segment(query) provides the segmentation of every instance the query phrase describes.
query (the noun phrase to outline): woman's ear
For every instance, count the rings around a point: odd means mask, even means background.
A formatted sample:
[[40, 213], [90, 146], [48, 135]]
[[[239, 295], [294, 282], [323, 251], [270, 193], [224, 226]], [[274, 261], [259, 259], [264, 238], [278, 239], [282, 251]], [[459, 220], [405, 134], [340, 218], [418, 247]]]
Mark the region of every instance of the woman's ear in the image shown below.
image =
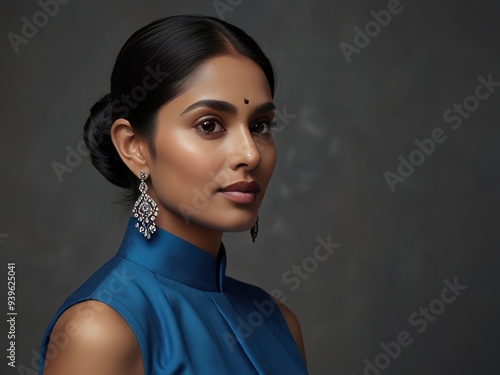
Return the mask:
[[133, 130], [129, 121], [120, 117], [112, 124], [110, 132], [112, 141], [121, 159], [134, 174], [139, 177], [140, 175], [140, 170], [144, 170], [148, 174], [148, 161], [151, 160], [146, 142], [138, 137]]

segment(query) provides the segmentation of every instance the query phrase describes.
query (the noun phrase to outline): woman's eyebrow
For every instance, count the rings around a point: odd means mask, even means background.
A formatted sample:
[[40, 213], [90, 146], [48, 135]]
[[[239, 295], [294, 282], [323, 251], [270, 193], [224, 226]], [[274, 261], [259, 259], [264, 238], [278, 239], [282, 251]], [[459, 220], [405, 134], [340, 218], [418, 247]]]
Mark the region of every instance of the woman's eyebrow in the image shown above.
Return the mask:
[[272, 102], [266, 102], [257, 106], [254, 111], [254, 114], [260, 114], [264, 113], [269, 112], [276, 109], [276, 107], [274, 103]]
[[[237, 107], [229, 102], [219, 100], [211, 99], [204, 99], [196, 102], [188, 106], [181, 114], [181, 116], [197, 108], [202, 107], [207, 107], [216, 110], [233, 114], [237, 114]], [[259, 114], [267, 112], [276, 109], [274, 103], [270, 102], [266, 102], [257, 106], [253, 112], [255, 114]]]
[[197, 108], [202, 107], [207, 107], [216, 110], [226, 112], [233, 114], [237, 113], [237, 107], [232, 104], [228, 102], [219, 100], [211, 99], [204, 99], [196, 102], [187, 107], [181, 114], [181, 116]]

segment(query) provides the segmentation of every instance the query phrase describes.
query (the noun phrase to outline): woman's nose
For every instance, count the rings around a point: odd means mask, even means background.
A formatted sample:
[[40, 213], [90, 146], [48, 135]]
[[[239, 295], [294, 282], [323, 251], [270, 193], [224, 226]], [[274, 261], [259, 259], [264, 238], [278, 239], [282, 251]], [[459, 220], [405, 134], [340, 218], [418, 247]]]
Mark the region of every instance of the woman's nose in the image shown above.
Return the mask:
[[235, 170], [239, 168], [246, 168], [247, 170], [251, 170], [257, 167], [260, 163], [261, 159], [261, 155], [259, 150], [256, 145], [255, 141], [252, 135], [248, 129], [246, 129], [233, 138], [231, 147], [232, 149], [229, 162], [231, 168]]

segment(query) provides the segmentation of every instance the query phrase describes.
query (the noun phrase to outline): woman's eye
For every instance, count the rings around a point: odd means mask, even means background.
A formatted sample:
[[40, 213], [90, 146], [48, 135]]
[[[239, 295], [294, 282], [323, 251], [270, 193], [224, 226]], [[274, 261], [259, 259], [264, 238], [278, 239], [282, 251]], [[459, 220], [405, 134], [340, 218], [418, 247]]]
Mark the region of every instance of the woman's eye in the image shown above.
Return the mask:
[[251, 125], [250, 130], [254, 132], [262, 134], [269, 133], [270, 133], [272, 127], [273, 128], [277, 123], [276, 121], [272, 122], [269, 120], [262, 120]]
[[209, 119], [211, 120], [205, 120], [200, 123], [197, 128], [198, 131], [205, 135], [211, 135], [224, 131], [224, 129], [217, 121], [213, 120]]

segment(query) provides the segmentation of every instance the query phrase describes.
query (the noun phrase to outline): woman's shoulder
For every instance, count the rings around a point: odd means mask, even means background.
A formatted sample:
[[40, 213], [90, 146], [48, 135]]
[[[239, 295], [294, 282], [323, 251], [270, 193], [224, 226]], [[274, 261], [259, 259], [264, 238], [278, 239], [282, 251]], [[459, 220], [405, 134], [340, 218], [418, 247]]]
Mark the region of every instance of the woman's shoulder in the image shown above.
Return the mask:
[[[118, 312], [130, 323], [139, 315], [144, 311], [141, 310], [148, 307], [148, 293], [143, 292], [159, 287], [156, 279], [153, 274], [130, 260], [118, 256], [114, 256], [102, 265], [79, 286], [70, 295], [62, 304], [56, 316], [58, 319], [61, 313], [74, 305], [79, 304], [83, 301], [95, 300], [103, 303], [111, 307]], [[87, 309], [87, 303], [76, 308], [86, 311], [87, 314], [93, 315], [92, 309]]]
[[144, 373], [140, 348], [135, 335], [126, 321], [113, 309], [104, 303], [93, 300], [88, 300], [74, 305], [65, 310], [58, 319], [51, 332], [43, 375], [76, 374], [128, 374], [132, 375]]
[[[44, 367], [44, 375], [69, 374], [80, 374], [72, 368], [68, 371], [59, 370], [68, 364], [91, 360], [88, 366], [99, 362], [92, 359], [99, 353], [104, 361], [114, 357], [113, 362], [123, 359], [127, 367], [135, 369], [130, 362], [139, 355], [139, 362], [142, 366], [141, 350], [136, 335], [144, 323], [137, 318], [148, 306], [148, 301], [144, 301], [144, 297], [140, 290], [144, 282], [148, 284], [151, 277], [140, 267], [120, 257], [115, 256], [100, 267], [71, 294], [60, 307], [49, 325], [43, 338], [40, 352], [43, 360], [40, 366]], [[100, 370], [92, 371], [87, 367], [83, 367], [82, 374], [101, 374]], [[143, 372], [131, 372], [116, 372], [126, 374], [135, 374]], [[102, 372], [106, 374], [114, 374], [114, 372]], [[98, 368], [106, 369], [109, 367], [103, 366]]]

